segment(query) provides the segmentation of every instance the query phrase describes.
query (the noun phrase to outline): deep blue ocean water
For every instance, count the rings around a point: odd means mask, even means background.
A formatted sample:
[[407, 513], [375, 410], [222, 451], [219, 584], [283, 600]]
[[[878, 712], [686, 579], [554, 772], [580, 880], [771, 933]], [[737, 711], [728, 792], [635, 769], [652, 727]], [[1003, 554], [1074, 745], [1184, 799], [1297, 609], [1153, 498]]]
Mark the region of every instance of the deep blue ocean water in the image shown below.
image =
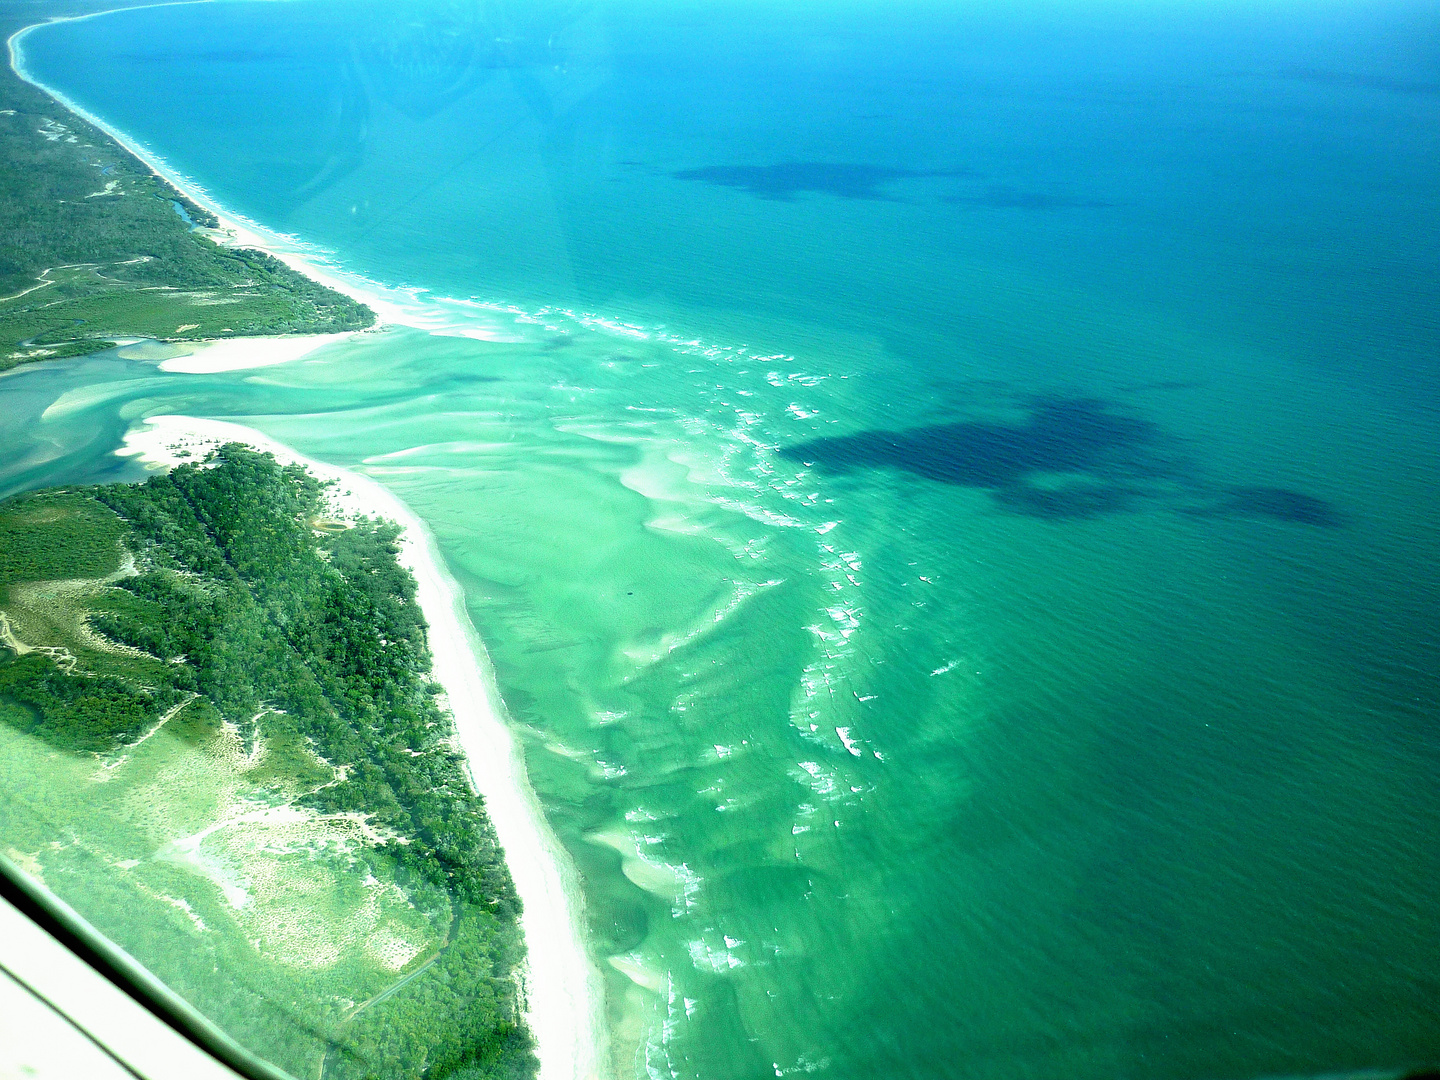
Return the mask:
[[108, 357], [34, 366], [5, 376], [0, 490], [133, 474], [109, 454], [130, 422], [161, 411], [242, 418], [313, 455], [371, 472], [432, 523], [490, 649], [541, 800], [582, 872], [620, 1076], [1235, 1077], [1339, 1072], [1440, 1060], [1440, 795], [1440, 580], [1440, 16], [1427, 4], [398, 4], [296, 0], [151, 8], [57, 25], [26, 37], [29, 69], [191, 176], [224, 206], [329, 253], [344, 270], [417, 292], [413, 308], [443, 332], [401, 327], [300, 364], [226, 376], [183, 376]]

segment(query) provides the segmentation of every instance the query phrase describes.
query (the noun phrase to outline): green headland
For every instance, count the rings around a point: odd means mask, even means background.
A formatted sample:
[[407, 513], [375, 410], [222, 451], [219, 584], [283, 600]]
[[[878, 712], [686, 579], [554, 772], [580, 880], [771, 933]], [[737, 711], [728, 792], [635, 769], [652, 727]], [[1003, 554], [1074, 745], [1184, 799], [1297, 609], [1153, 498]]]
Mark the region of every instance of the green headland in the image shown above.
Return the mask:
[[523, 1019], [519, 902], [492, 828], [466, 777], [443, 696], [435, 683], [414, 578], [397, 560], [399, 527], [379, 520], [336, 517], [323, 485], [302, 468], [234, 444], [141, 483], [35, 491], [0, 504], [0, 821], [8, 854], [237, 1038], [299, 1077], [531, 1077], [537, 1067]]

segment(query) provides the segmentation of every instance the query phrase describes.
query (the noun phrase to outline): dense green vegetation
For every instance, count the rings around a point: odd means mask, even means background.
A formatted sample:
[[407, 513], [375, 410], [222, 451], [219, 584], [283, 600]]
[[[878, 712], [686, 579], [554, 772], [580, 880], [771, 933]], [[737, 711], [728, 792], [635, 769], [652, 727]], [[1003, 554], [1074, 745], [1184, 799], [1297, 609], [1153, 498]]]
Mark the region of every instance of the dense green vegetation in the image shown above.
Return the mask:
[[[204, 230], [218, 223], [104, 134], [17, 76], [7, 65], [0, 73], [0, 370], [25, 361], [77, 355], [110, 347], [115, 336], [189, 340], [245, 335], [354, 330], [371, 325], [375, 318], [366, 306], [317, 284], [265, 253], [219, 246]], [[0, 35], [7, 37], [27, 24], [100, 6], [81, 3], [28, 3], [0, 0]], [[183, 207], [194, 227], [176, 211]]]
[[211, 468], [188, 464], [144, 483], [96, 488], [94, 497], [130, 524], [148, 568], [117, 585], [153, 606], [151, 612], [110, 615], [98, 627], [118, 641], [167, 658], [185, 656], [174, 677], [180, 688], [200, 690], [229, 721], [243, 726], [267, 704], [278, 707], [327, 761], [351, 765], [347, 778], [315, 796], [325, 810], [365, 810], [412, 842], [392, 845], [390, 853], [413, 873], [455, 890], [464, 900], [513, 917], [518, 904], [490, 828], [473, 807], [456, 754], [427, 752], [447, 729], [428, 679], [430, 661], [413, 579], [396, 561], [398, 526], [365, 520], [337, 533], [319, 532], [310, 524], [326, 512], [319, 483], [300, 467], [279, 468], [272, 458], [232, 444], [219, 451]]
[[29, 716], [21, 728], [45, 737], [48, 741], [78, 750], [99, 751], [110, 748], [118, 740], [134, 739], [157, 720], [163, 710], [181, 698], [168, 688], [140, 688], [114, 676], [61, 672], [51, 658], [35, 652], [0, 664], [0, 696], [29, 707]]
[[[65, 577], [98, 577], [112, 572], [120, 566], [119, 542], [126, 529], [118, 517], [85, 493], [53, 492], [44, 497], [12, 500], [0, 515], [0, 586], [10, 582], [47, 580]], [[35, 542], [43, 534], [44, 543]]]
[[[438, 703], [415, 582], [397, 560], [398, 527], [381, 521], [330, 522], [323, 486], [304, 470], [234, 444], [141, 483], [34, 493], [0, 504], [0, 609], [25, 613], [28, 643], [0, 651], [0, 722], [68, 756], [123, 754], [163, 717], [176, 745], [210, 746], [222, 726], [265, 748], [264, 765], [248, 774], [251, 783], [302, 792], [296, 804], [324, 813], [358, 811], [383, 838], [356, 851], [348, 877], [394, 882], [416, 911], [433, 913], [440, 947], [406, 968], [422, 973], [388, 995], [394, 980], [367, 969], [329, 971], [324, 994], [301, 979], [261, 978], [248, 941], [207, 931], [196, 950], [176, 950], [173, 934], [136, 922], [117, 871], [93, 867], [115, 896], [113, 908], [98, 901], [91, 876], [82, 910], [190, 998], [295, 1071], [332, 1077], [530, 1077], [536, 1069], [530, 1039], [519, 1018], [513, 973], [522, 956], [516, 894], [490, 824], [450, 745], [451, 721]], [[163, 887], [198, 910], [208, 893], [184, 882]], [[153, 894], [167, 879], [184, 873], [157, 864], [148, 886]], [[81, 586], [88, 589], [84, 615], [65, 614]], [[51, 625], [67, 647], [37, 648]], [[255, 1027], [278, 1022], [288, 1028], [279, 1039]], [[116, 573], [128, 551], [135, 565]]]

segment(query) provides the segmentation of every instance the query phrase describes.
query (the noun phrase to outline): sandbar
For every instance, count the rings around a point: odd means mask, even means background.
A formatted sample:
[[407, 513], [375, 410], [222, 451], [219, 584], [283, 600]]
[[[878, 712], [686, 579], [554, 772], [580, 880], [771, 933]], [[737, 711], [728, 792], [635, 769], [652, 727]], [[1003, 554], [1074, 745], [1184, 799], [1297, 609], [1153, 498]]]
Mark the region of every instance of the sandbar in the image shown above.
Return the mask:
[[191, 347], [191, 354], [163, 359], [159, 364], [160, 370], [176, 373], [209, 374], [266, 367], [299, 359], [326, 345], [351, 339], [352, 332], [331, 334], [295, 335], [269, 337], [242, 337], [197, 343]]

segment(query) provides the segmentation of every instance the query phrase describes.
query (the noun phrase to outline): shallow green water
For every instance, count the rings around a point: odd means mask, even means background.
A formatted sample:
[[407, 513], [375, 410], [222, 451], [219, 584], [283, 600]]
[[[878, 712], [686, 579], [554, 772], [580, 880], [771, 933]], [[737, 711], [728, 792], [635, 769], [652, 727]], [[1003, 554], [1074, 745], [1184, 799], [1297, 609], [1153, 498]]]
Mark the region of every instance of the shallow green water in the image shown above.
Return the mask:
[[[165, 375], [149, 363], [100, 358], [36, 366], [0, 377], [3, 489], [134, 474], [110, 454], [129, 422], [166, 411], [241, 419], [313, 456], [376, 476], [432, 524], [492, 657], [544, 808], [584, 875], [594, 951], [607, 970], [619, 1074], [662, 1076], [1240, 1077], [1396, 1066], [1440, 1055], [1436, 871], [1436, 451], [1433, 203], [1431, 76], [1399, 47], [1415, 12], [1232, 23], [1156, 9], [1136, 26], [1072, 11], [1069, 45], [1038, 22], [911, 10], [878, 38], [871, 15], [760, 20], [745, 48], [708, 8], [689, 20], [608, 8], [570, 19], [536, 8], [505, 63], [443, 53], [444, 30], [503, 17], [480, 7], [416, 22], [406, 64], [365, 51], [395, 28], [376, 9], [339, 27], [329, 5], [162, 8], [34, 34], [31, 67], [198, 177], [229, 206], [333, 249], [339, 265], [403, 286], [412, 322], [286, 366], [224, 376]], [[279, 146], [268, 87], [335, 98]], [[836, 161], [939, 176], [836, 172]]]

